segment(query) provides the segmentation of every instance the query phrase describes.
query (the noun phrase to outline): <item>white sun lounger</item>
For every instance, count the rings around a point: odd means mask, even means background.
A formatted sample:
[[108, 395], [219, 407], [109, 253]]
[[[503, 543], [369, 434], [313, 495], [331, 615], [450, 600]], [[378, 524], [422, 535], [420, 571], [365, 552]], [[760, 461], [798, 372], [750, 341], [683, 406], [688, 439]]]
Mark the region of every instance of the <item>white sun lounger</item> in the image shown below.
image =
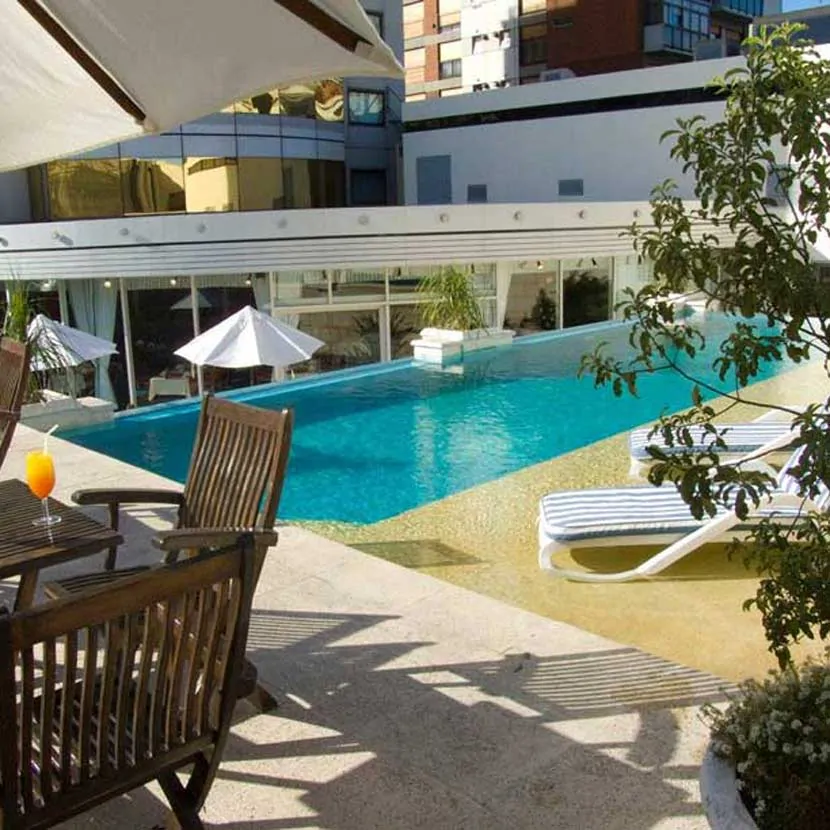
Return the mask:
[[[797, 485], [787, 471], [797, 456], [796, 452], [778, 475], [777, 484], [767, 503], [754, 512], [748, 522], [741, 522], [733, 512], [723, 509], [712, 518], [696, 520], [674, 486], [606, 488], [555, 492], [541, 498], [539, 522], [539, 564], [542, 569], [571, 580], [591, 582], [622, 582], [654, 576], [706, 543], [745, 536], [761, 517], [773, 515], [782, 521], [792, 520], [805, 508], [825, 509], [830, 501], [830, 490], [813, 502], [807, 502], [797, 493]], [[553, 563], [553, 556], [560, 550], [580, 547], [625, 546], [641, 544], [667, 544], [666, 548], [633, 569], [614, 573], [598, 573], [562, 569]]]
[[[756, 452], [766, 445], [793, 432], [790, 421], [773, 421], [762, 418], [752, 422], [740, 423], [726, 423], [716, 425], [728, 448], [719, 452], [722, 461], [736, 460], [750, 453]], [[653, 427], [644, 427], [632, 431], [629, 435], [630, 473], [631, 477], [639, 477], [655, 461], [647, 451], [648, 446], [655, 446], [668, 453], [686, 451], [704, 452], [712, 443], [713, 437], [701, 428], [695, 426], [690, 429], [693, 443], [691, 447], [681, 446], [667, 447], [659, 434], [650, 435]], [[789, 442], [785, 442], [767, 462], [779, 465], [785, 462], [790, 453], [788, 446]]]

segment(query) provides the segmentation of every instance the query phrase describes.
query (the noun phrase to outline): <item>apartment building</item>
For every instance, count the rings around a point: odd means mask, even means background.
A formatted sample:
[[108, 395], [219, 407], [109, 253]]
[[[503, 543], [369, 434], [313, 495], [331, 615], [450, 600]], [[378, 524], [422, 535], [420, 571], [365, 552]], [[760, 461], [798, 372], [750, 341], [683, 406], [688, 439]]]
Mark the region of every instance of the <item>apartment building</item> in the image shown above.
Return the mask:
[[736, 55], [754, 17], [781, 12], [781, 0], [572, 0], [404, 0], [403, 13], [407, 100], [414, 101], [562, 78], [598, 74], [692, 60]]

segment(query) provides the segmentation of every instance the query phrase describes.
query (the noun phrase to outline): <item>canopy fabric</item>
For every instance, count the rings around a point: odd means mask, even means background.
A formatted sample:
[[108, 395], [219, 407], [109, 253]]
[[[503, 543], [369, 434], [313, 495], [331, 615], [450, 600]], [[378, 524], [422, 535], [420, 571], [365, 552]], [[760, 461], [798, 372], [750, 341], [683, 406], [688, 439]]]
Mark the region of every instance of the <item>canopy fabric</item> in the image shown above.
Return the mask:
[[67, 368], [95, 359], [116, 353], [117, 349], [114, 343], [55, 321], [43, 314], [37, 314], [29, 324], [27, 331], [29, 339], [37, 345], [33, 351], [32, 368], [39, 371]]
[[356, 0], [83, 0], [4, 0], [0, 5], [0, 29], [3, 33], [0, 68], [0, 170], [23, 167], [149, 133], [170, 130], [183, 123], [221, 110], [232, 102], [282, 85], [332, 77], [364, 76], [403, 77], [402, 68]]
[[201, 334], [174, 353], [197, 365], [208, 365], [227, 368], [244, 368], [262, 365], [276, 367], [285, 367], [309, 359], [315, 351], [326, 344], [321, 341], [250, 307], [246, 307]]

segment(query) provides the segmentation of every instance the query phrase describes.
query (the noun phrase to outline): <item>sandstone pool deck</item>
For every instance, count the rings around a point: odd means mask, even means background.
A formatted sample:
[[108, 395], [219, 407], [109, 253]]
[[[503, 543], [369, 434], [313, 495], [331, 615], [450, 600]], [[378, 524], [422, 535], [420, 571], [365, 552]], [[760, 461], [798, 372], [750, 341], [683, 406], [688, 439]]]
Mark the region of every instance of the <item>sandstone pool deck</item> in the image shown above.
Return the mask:
[[[729, 561], [725, 545], [707, 545], [652, 580], [620, 584], [591, 584], [562, 581], [538, 570], [536, 523], [539, 497], [552, 490], [630, 484], [627, 432], [368, 527], [318, 522], [306, 526], [364, 551], [555, 620], [566, 622], [622, 643], [736, 681], [752, 676], [761, 678], [775, 663], [765, 644], [759, 614], [742, 610], [743, 601], [755, 594], [757, 579], [739, 560]], [[819, 361], [751, 387], [753, 399], [796, 405], [820, 400], [828, 394], [827, 377]], [[583, 548], [572, 558], [572, 566], [615, 571], [633, 567], [658, 548]], [[764, 411], [742, 404], [729, 413], [728, 421], [751, 420]], [[795, 653], [819, 653], [823, 647], [809, 644]], [[549, 429], [556, 429], [556, 409], [552, 405]], [[556, 560], [568, 563], [567, 555]]]
[[[614, 619], [625, 637], [606, 638], [484, 595], [512, 591], [539, 583], [556, 589], [522, 561], [514, 574], [508, 558], [484, 566], [480, 540], [493, 533], [492, 548], [519, 550], [535, 568], [535, 551], [521, 522], [531, 513], [523, 501], [545, 482], [521, 474], [484, 489], [470, 526], [476, 535], [446, 535], [446, 542], [408, 545], [436, 538], [436, 529], [406, 516], [389, 536], [406, 565], [416, 557], [424, 570], [478, 569], [489, 576], [473, 590], [364, 553], [296, 526], [281, 527], [279, 544], [268, 556], [254, 602], [249, 649], [263, 683], [281, 702], [276, 713], [258, 714], [242, 703], [223, 764], [203, 814], [207, 827], [274, 830], [278, 828], [480, 830], [518, 828], [695, 830], [708, 826], [700, 813], [697, 773], [707, 734], [697, 715], [700, 703], [722, 699], [722, 679], [632, 647], [630, 618], [642, 613], [640, 588], [610, 604], [609, 594], [578, 590], [575, 601], [552, 601], [569, 618], [584, 604], [589, 621], [614, 632]], [[151, 474], [53, 438], [58, 480], [55, 496], [64, 500], [78, 487], [163, 486], [172, 484]], [[164, 824], [167, 809], [152, 785], [68, 823], [66, 828], [151, 828]], [[167, 509], [134, 508], [123, 526], [128, 541], [119, 558], [122, 564], [156, 560], [147, 540], [172, 517]], [[42, 435], [20, 426], [0, 478], [23, 477], [25, 451], [41, 445]], [[484, 499], [487, 493], [523, 511], [504, 526], [505, 514]], [[54, 570], [46, 576], [102, 566], [101, 555]], [[707, 582], [695, 576], [700, 609], [706, 608]], [[728, 636], [716, 616], [701, 627]], [[13, 598], [14, 584], [0, 585], [5, 603]], [[675, 629], [654, 610], [652, 624]], [[562, 483], [555, 469], [545, 474]]]

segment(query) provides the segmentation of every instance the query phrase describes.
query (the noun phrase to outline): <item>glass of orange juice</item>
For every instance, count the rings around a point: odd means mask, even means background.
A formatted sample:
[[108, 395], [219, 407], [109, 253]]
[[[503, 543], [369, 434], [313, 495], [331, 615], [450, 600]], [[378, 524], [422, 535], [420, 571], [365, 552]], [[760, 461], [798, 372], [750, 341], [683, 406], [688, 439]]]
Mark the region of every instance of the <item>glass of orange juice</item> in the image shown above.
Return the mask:
[[33, 521], [33, 525], [50, 527], [62, 521], [60, 516], [51, 514], [49, 510], [48, 497], [54, 488], [55, 480], [55, 473], [53, 461], [51, 454], [46, 449], [27, 452], [26, 461], [26, 478], [30, 491], [42, 502], [43, 516]]

